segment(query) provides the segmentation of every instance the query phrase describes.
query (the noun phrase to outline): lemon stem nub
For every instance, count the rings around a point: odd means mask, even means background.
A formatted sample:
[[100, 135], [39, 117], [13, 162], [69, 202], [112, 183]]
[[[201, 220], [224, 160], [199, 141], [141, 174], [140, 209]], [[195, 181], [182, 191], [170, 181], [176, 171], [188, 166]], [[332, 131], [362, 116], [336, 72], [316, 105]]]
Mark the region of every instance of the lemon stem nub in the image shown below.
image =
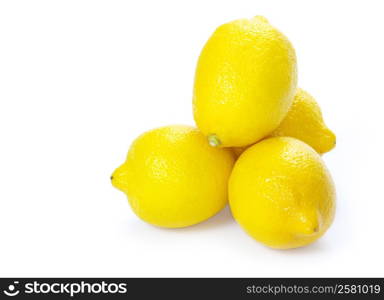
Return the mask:
[[214, 134], [208, 136], [208, 140], [209, 144], [213, 147], [217, 147], [221, 145], [221, 142], [218, 137]]

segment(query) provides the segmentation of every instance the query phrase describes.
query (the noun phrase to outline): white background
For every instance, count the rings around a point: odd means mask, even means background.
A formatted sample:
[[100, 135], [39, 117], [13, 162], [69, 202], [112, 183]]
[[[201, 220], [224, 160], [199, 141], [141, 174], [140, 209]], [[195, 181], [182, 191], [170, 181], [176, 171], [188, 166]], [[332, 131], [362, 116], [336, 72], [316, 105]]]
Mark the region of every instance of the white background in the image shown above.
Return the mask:
[[[384, 276], [384, 202], [383, 149], [384, 23], [382, 1], [195, 1], [0, 1], [0, 276], [380, 276]], [[200, 50], [216, 26], [230, 20], [262, 14], [287, 35], [297, 50], [299, 69], [299, 85], [315, 96], [322, 108], [327, 124], [337, 135], [337, 148], [323, 157], [333, 175], [338, 195], [338, 208], [334, 224], [322, 239], [308, 247], [289, 251], [270, 250], [247, 236], [232, 219], [228, 209], [204, 223], [186, 229], [170, 230], [155, 228], [140, 221], [131, 211], [124, 194], [111, 187], [109, 179], [112, 171], [123, 161], [131, 141], [145, 130], [169, 124], [193, 124], [191, 104], [194, 69]]]

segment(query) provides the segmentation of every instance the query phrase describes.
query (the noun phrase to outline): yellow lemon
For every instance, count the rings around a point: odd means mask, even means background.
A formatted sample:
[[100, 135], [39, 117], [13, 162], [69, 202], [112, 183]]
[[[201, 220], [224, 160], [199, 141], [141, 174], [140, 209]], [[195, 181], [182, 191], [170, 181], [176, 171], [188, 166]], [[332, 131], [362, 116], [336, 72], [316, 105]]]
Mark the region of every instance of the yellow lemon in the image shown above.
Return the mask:
[[113, 185], [125, 193], [134, 212], [143, 220], [154, 225], [173, 228], [189, 226], [204, 221], [219, 211], [227, 204], [227, 184], [234, 161], [233, 153], [228, 149], [213, 148], [207, 142], [205, 137], [194, 127], [177, 125], [158, 128], [147, 132], [138, 137], [131, 146], [124, 164], [117, 168], [111, 177]]
[[331, 150], [335, 147], [336, 141], [336, 135], [325, 125], [323, 118], [322, 113], [318, 104], [314, 98], [309, 93], [299, 88], [298, 91], [287, 115], [279, 126], [271, 135], [274, 136], [288, 136], [297, 138], [305, 142], [316, 150], [317, 152], [322, 154]]
[[224, 24], [217, 28], [204, 47], [198, 60], [195, 77], [193, 103], [195, 120], [198, 127], [208, 138], [210, 144], [214, 146], [235, 147], [252, 144], [266, 136], [276, 129], [285, 116], [289, 109], [296, 91], [297, 81], [297, 68], [295, 51], [287, 38], [264, 18], [258, 16], [250, 19], [241, 19]]
[[255, 239], [270, 247], [283, 249], [300, 247], [311, 243], [323, 235], [332, 223], [335, 211], [335, 191], [332, 179], [326, 167], [319, 154], [305, 143], [290, 137], [272, 137], [264, 140], [248, 148], [237, 161], [233, 169], [229, 183], [229, 202], [234, 217], [244, 230]]
[[[320, 107], [314, 98], [307, 92], [301, 89], [298, 89], [290, 109], [282, 122], [276, 130], [272, 132], [270, 136], [288, 136], [293, 137], [305, 142], [321, 154], [325, 153], [333, 149], [336, 144], [336, 136], [325, 124]], [[233, 151], [238, 158], [249, 146], [245, 146], [243, 147], [233, 147]]]

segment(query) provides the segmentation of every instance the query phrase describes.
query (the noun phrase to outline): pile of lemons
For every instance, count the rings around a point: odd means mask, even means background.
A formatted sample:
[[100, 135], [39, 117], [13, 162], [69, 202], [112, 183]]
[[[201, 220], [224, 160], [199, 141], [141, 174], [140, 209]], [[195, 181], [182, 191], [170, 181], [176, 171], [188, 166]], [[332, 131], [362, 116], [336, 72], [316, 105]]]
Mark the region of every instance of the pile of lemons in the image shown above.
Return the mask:
[[335, 136], [324, 124], [320, 108], [312, 96], [297, 86], [297, 65], [295, 51], [288, 39], [263, 17], [258, 16], [253, 18], [236, 20], [219, 26], [204, 46], [197, 64], [193, 95], [193, 111], [197, 127], [178, 125], [162, 127], [144, 133], [132, 143], [125, 162], [112, 174], [112, 184], [126, 194], [133, 210], [142, 220], [157, 226], [172, 228], [190, 226], [206, 220], [217, 213], [229, 203], [234, 218], [247, 233], [258, 241], [270, 247], [283, 249], [300, 247], [309, 244], [323, 235], [332, 223], [335, 211], [335, 191], [332, 179], [320, 155], [335, 147]]

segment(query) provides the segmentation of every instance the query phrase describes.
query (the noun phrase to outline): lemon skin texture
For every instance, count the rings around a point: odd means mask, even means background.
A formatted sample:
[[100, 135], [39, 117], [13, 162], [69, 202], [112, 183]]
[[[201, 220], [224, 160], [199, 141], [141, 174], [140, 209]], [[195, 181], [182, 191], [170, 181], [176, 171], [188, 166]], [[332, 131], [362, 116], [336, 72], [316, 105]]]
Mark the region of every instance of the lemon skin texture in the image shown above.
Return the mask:
[[332, 223], [335, 212], [335, 188], [331, 177], [319, 154], [305, 143], [290, 137], [272, 137], [264, 140], [250, 147], [240, 156], [235, 165], [229, 181], [229, 202], [234, 218], [248, 234], [256, 240], [272, 248], [285, 249], [301, 247], [310, 244], [323, 235]]
[[275, 130], [288, 112], [297, 88], [297, 67], [295, 51], [287, 38], [279, 31], [268, 23], [265, 18], [259, 16], [249, 19], [241, 19], [224, 24], [217, 28], [204, 47], [198, 61], [195, 76], [193, 101], [194, 119], [199, 129], [207, 136], [210, 142], [213, 136], [215, 146], [234, 147], [249, 145], [263, 138]]
[[336, 144], [336, 136], [327, 126], [324, 121], [320, 107], [314, 98], [309, 93], [299, 88], [296, 95], [294, 98], [293, 103], [287, 115], [279, 126], [270, 136], [287, 136], [294, 137], [303, 141], [315, 149], [318, 153], [323, 154], [333, 149]]
[[138, 137], [131, 146], [124, 164], [115, 170], [112, 176], [112, 184], [125, 193], [135, 214], [143, 220], [153, 225], [172, 228], [184, 227], [196, 224], [209, 218], [221, 210], [227, 203], [227, 184], [234, 162], [233, 153], [228, 149], [211, 147], [204, 136], [194, 127], [179, 125], [174, 125], [151, 130]]

